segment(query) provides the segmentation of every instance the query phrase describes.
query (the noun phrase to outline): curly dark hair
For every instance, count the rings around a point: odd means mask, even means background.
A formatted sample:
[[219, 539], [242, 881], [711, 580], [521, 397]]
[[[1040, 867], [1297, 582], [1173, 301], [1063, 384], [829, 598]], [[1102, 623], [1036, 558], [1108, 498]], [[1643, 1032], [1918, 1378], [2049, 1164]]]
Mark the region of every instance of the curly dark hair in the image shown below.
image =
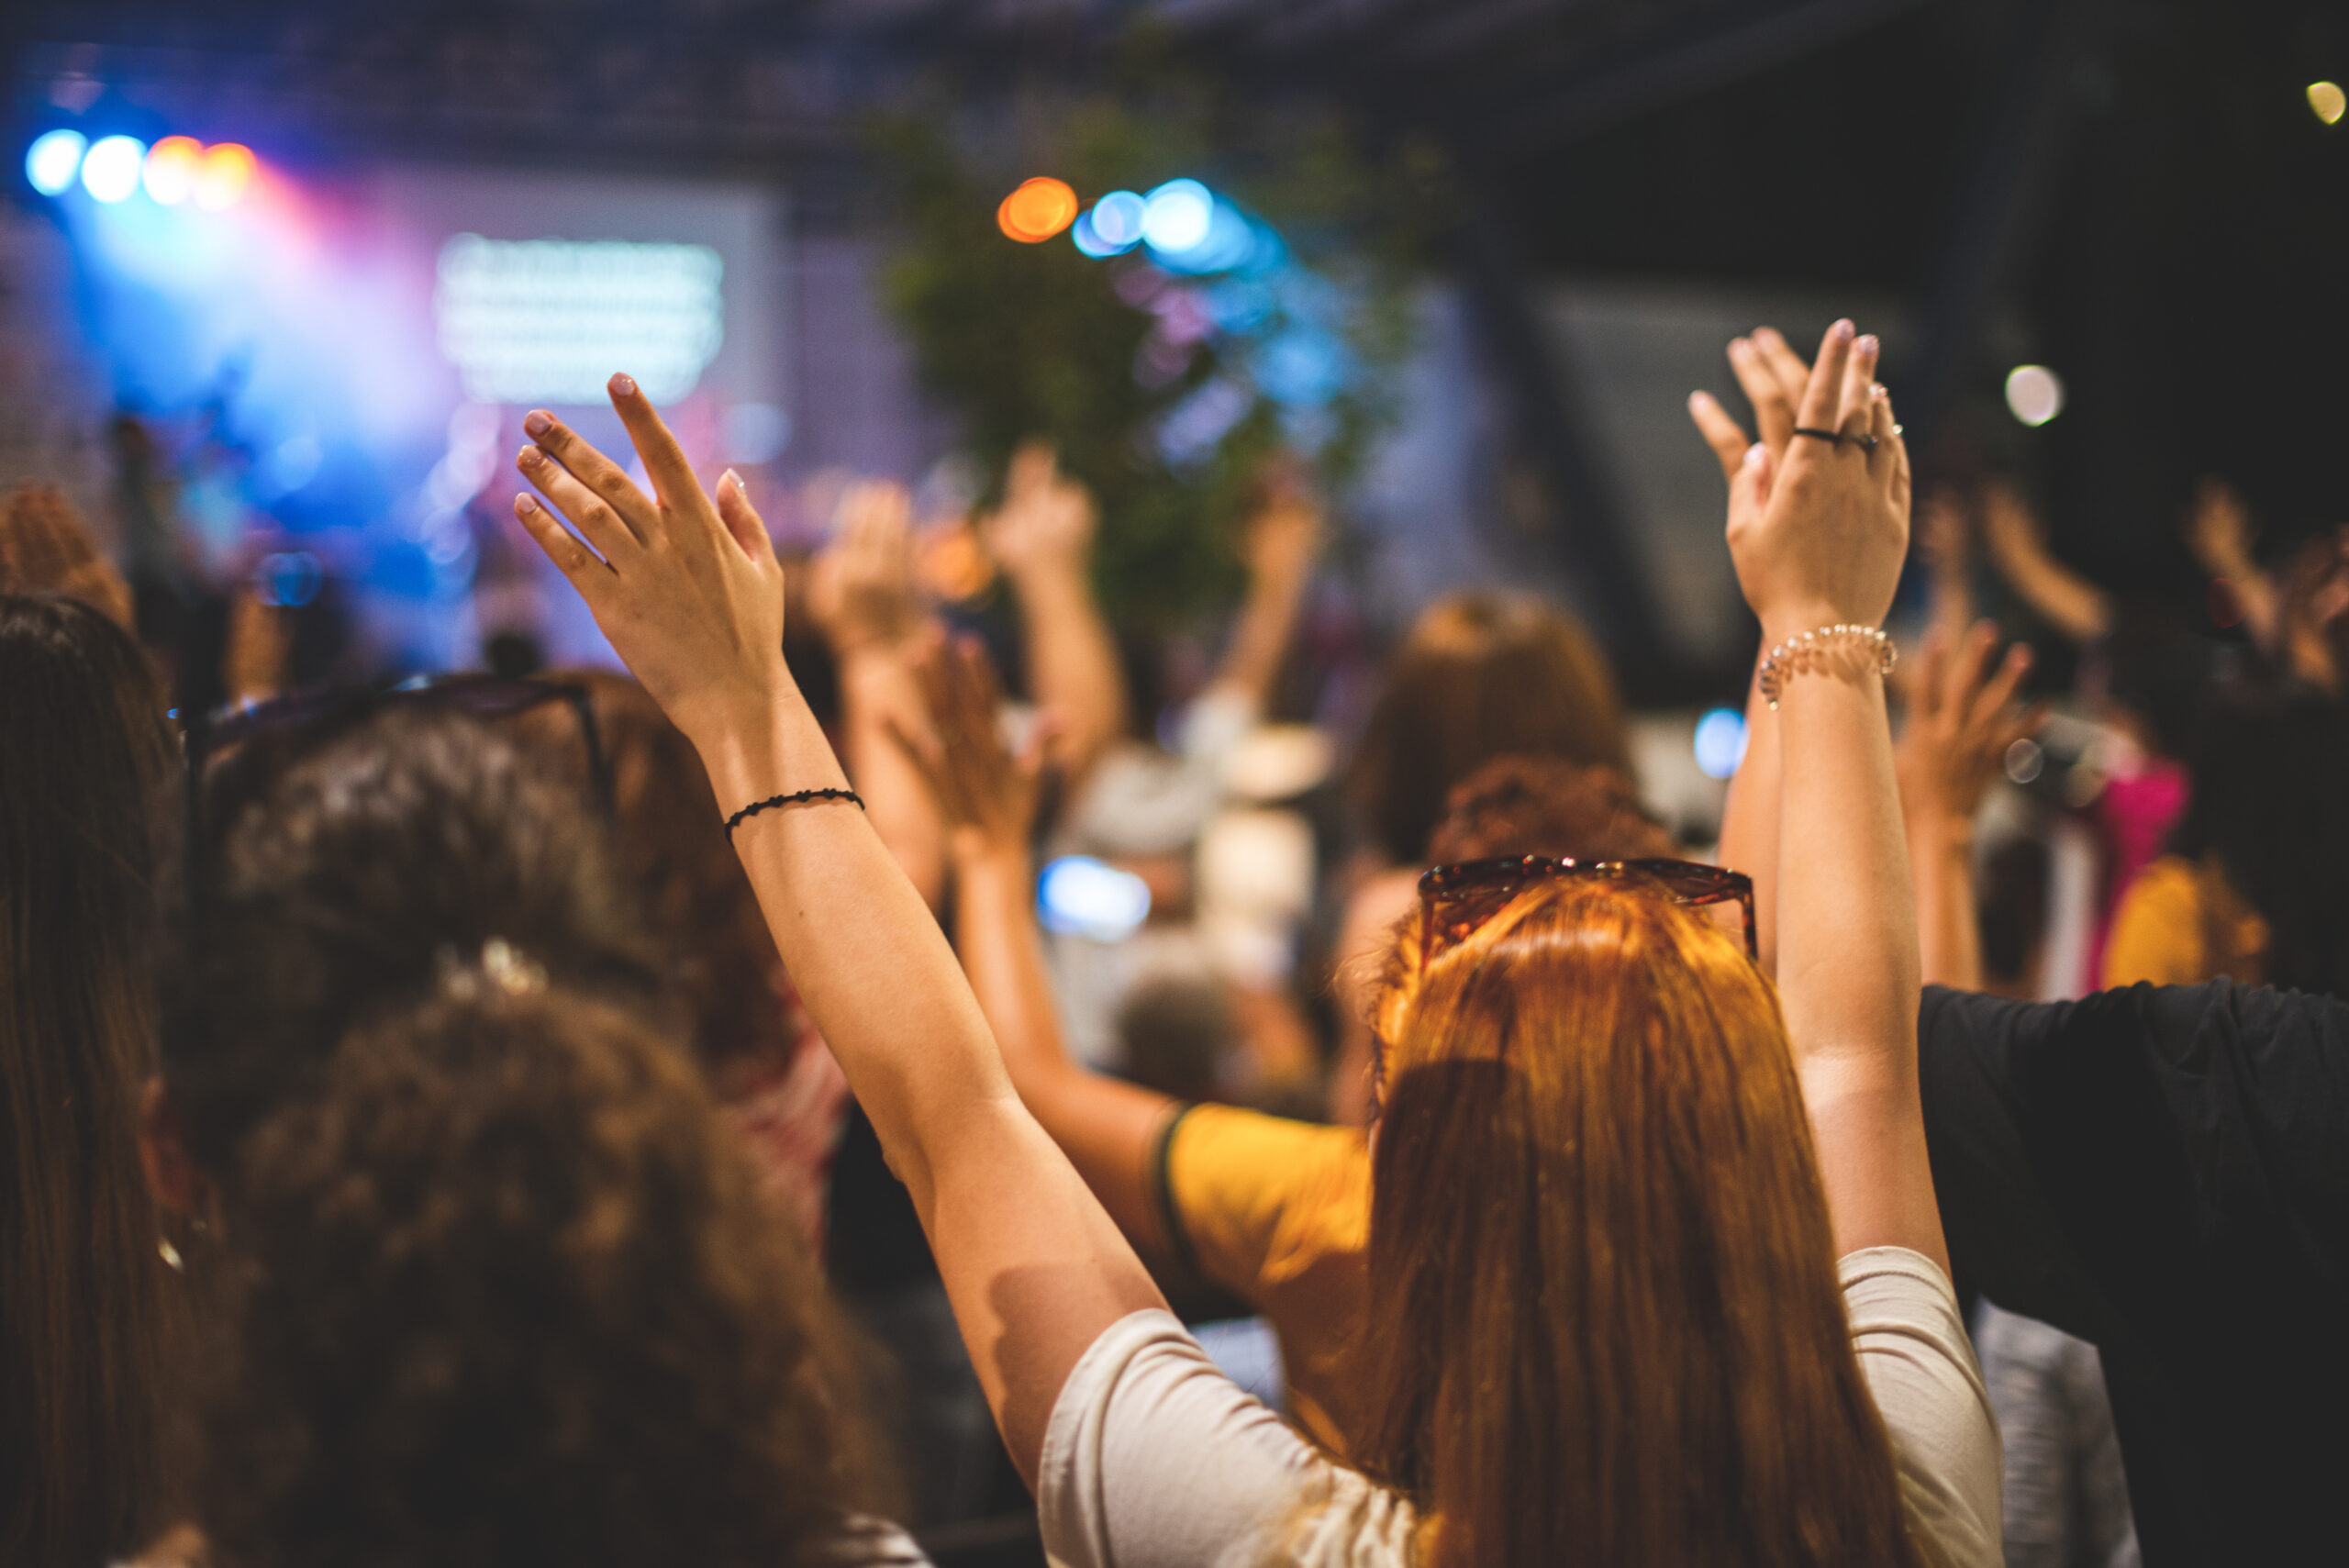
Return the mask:
[[585, 795], [512, 734], [458, 712], [403, 706], [246, 744], [212, 769], [206, 788], [201, 916], [167, 1020], [163, 1072], [195, 1160], [211, 1173], [227, 1172], [238, 1140], [284, 1101], [302, 1094], [336, 1043], [368, 1009], [414, 1001], [436, 984], [444, 954], [473, 954], [497, 939], [528, 952], [560, 983], [634, 1006], [664, 1024], [673, 1023], [656, 958], [613, 869], [605, 830]]
[[199, 1519], [219, 1562], [244, 1568], [333, 1562], [350, 1568], [635, 1568], [659, 1561], [744, 1568], [822, 1561], [826, 1541], [871, 1504], [870, 1444], [841, 1393], [851, 1385], [812, 1262], [761, 1196], [753, 1169], [685, 1058], [619, 1008], [540, 985], [527, 959], [492, 951], [493, 962], [451, 969], [434, 997], [354, 1029], [319, 1073], [314, 1095], [279, 1109], [242, 1141], [224, 1214], [220, 1338], [205, 1399]]
[[1429, 837], [1429, 859], [1435, 863], [1538, 854], [1596, 861], [1675, 857], [1678, 851], [1669, 834], [1644, 811], [1628, 777], [1612, 767], [1539, 756], [1504, 756], [1486, 763], [1451, 790], [1445, 814]]

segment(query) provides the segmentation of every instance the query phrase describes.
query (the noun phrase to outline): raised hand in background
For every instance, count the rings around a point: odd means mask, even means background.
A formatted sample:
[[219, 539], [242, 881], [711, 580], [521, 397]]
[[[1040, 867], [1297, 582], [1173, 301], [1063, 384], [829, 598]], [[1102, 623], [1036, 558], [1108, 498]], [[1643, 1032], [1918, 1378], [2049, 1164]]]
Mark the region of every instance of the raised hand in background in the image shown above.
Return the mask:
[[1987, 557], [2010, 589], [2044, 620], [2069, 640], [2085, 645], [2098, 640], [2111, 629], [2114, 613], [2110, 598], [2102, 589], [2056, 559], [2047, 546], [2043, 526], [2018, 487], [2004, 478], [1994, 477], [1984, 484], [1982, 495], [1983, 544]]
[[2281, 652], [2282, 610], [2275, 583], [2252, 554], [2257, 533], [2255, 521], [2239, 494], [2217, 475], [2206, 475], [2199, 483], [2183, 528], [2184, 539], [2195, 559], [2210, 577], [2222, 582], [2240, 607], [2245, 628], [2255, 645], [2274, 658]]
[[1916, 889], [1923, 982], [1967, 989], [1981, 987], [1982, 964], [1972, 871], [1973, 826], [1985, 794], [2003, 771], [2005, 755], [2015, 742], [2035, 732], [2046, 717], [2043, 706], [2021, 704], [2017, 695], [2032, 663], [2032, 650], [2018, 642], [1994, 665], [1998, 628], [1986, 619], [1954, 640], [1939, 626], [1928, 631], [1908, 687], [1908, 720], [1893, 754]]

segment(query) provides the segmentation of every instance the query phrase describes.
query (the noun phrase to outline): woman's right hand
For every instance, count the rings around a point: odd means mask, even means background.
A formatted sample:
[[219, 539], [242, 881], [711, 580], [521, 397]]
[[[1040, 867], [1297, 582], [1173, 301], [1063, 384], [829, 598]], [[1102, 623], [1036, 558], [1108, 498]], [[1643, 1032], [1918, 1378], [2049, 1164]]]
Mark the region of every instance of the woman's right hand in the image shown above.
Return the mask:
[[988, 852], [1025, 855], [1036, 809], [1046, 724], [1040, 721], [1018, 754], [1001, 739], [999, 686], [985, 651], [974, 639], [935, 639], [916, 663], [915, 672], [925, 698], [932, 736], [918, 736], [893, 723], [892, 734], [924, 778], [953, 834], [958, 853]]
[[1799, 428], [1836, 431], [1839, 440], [1792, 435], [1776, 472], [1766, 445], [1748, 449], [1734, 484], [1766, 500], [1741, 506], [1733, 496], [1727, 538], [1741, 586], [1772, 641], [1832, 624], [1878, 626], [1889, 607], [1908, 550], [1910, 469], [1887, 396], [1874, 380], [1880, 348], [1874, 337], [1855, 338], [1852, 322], [1842, 319], [1828, 329], [1798, 408]]
[[807, 605], [838, 657], [844, 659], [868, 649], [892, 649], [906, 641], [919, 628], [922, 614], [916, 589], [910, 496], [904, 485], [887, 481], [860, 481], [848, 485], [839, 505], [837, 535], [811, 563]]

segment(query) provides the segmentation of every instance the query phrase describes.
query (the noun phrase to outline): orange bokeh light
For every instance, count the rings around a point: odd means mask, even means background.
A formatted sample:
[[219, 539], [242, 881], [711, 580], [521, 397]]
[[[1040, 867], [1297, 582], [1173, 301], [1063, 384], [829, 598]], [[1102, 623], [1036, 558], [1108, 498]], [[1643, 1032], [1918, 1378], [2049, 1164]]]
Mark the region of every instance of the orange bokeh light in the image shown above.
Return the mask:
[[1055, 178], [1039, 177], [1026, 181], [1001, 202], [996, 215], [999, 227], [1008, 237], [1024, 243], [1040, 243], [1064, 230], [1075, 218], [1080, 208], [1074, 192], [1067, 183]]
[[160, 139], [148, 150], [143, 179], [150, 196], [161, 205], [171, 206], [185, 200], [196, 185], [204, 145], [190, 136], [173, 135]]
[[233, 206], [244, 196], [254, 176], [257, 162], [250, 150], [241, 144], [227, 143], [211, 146], [204, 154], [203, 164], [195, 184], [197, 205], [208, 210], [218, 210]]

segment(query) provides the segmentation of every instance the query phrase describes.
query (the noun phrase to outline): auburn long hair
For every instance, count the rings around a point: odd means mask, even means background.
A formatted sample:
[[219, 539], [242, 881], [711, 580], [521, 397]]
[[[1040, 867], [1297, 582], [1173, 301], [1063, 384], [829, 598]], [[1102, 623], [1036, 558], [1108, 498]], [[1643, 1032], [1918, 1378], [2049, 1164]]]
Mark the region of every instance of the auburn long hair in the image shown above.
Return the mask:
[[1731, 938], [1690, 909], [1608, 885], [1557, 880], [1534, 886], [1419, 973], [1418, 922], [1407, 924], [1378, 1005], [1386, 1090], [1374, 1157], [1367, 1333], [1370, 1426], [1358, 1454], [1365, 1472], [1412, 1497], [1423, 1521], [1419, 1554], [1433, 1568], [1487, 1563], [1913, 1564], [1887, 1438], [1852, 1351], [1809, 1123], [1775, 993]]

